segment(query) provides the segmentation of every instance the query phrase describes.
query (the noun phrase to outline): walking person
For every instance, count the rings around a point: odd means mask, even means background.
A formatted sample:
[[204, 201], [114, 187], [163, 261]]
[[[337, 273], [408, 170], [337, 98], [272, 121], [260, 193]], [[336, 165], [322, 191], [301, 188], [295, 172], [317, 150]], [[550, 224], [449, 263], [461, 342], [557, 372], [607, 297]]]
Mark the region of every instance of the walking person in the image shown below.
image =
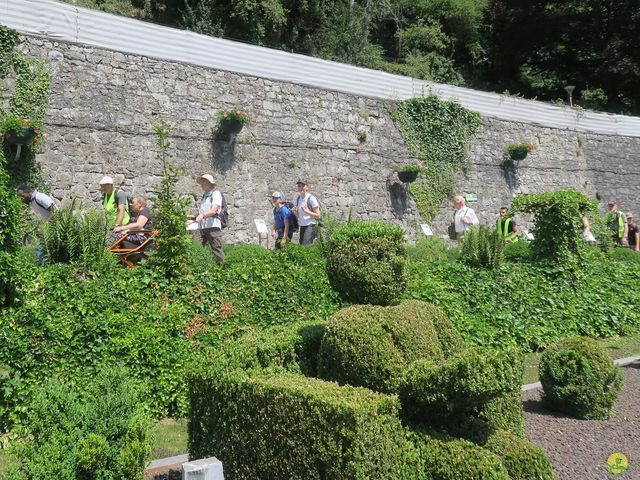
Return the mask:
[[500, 236], [504, 239], [506, 243], [512, 243], [517, 241], [520, 234], [520, 231], [512, 217], [508, 215], [508, 211], [507, 207], [502, 207], [500, 210], [499, 216], [496, 223], [497, 230]]
[[107, 227], [111, 230], [124, 224], [128, 224], [130, 219], [129, 210], [129, 203], [125, 192], [121, 189], [114, 189], [114, 179], [110, 176], [103, 176], [99, 183], [101, 192], [103, 197], [103, 206], [107, 222]]
[[623, 212], [619, 211], [617, 202], [611, 200], [608, 204], [608, 209], [609, 211], [606, 216], [606, 222], [612, 232], [614, 242], [620, 245], [624, 245], [627, 244], [628, 227], [626, 219]]
[[56, 205], [55, 200], [51, 197], [30, 187], [23, 185], [18, 188], [17, 191], [18, 196], [22, 199], [24, 203], [29, 205], [32, 211], [39, 215], [44, 221], [49, 221], [53, 211], [58, 210], [58, 206]]
[[301, 245], [310, 244], [313, 242], [317, 234], [317, 228], [318, 222], [321, 217], [320, 206], [319, 202], [315, 196], [309, 193], [308, 186], [308, 181], [304, 178], [300, 178], [297, 182], [298, 196], [296, 200], [296, 210], [295, 215], [297, 216], [299, 228], [299, 242]]
[[628, 232], [627, 239], [629, 248], [630, 248], [637, 252], [640, 252], [640, 226], [634, 223], [632, 214], [627, 214], [626, 218], [628, 227]]
[[470, 228], [479, 224], [479, 221], [473, 209], [466, 206], [464, 196], [456, 195], [453, 200], [455, 211], [451, 223], [455, 227], [456, 239], [459, 241], [463, 239], [465, 232], [469, 230]]
[[202, 243], [204, 245], [209, 244], [216, 261], [221, 265], [224, 260], [224, 253], [222, 247], [222, 226], [220, 218], [220, 214], [223, 207], [223, 201], [221, 192], [216, 187], [216, 183], [212, 175], [206, 174], [198, 177], [197, 182], [203, 191], [203, 195], [200, 203], [198, 215], [195, 217], [195, 221], [199, 223]]
[[272, 236], [275, 240], [275, 249], [282, 249], [285, 243], [291, 240], [293, 233], [292, 224], [291, 220], [293, 215], [291, 211], [283, 202], [283, 194], [277, 191], [272, 193], [271, 202], [273, 206], [274, 220], [274, 227], [272, 232]]

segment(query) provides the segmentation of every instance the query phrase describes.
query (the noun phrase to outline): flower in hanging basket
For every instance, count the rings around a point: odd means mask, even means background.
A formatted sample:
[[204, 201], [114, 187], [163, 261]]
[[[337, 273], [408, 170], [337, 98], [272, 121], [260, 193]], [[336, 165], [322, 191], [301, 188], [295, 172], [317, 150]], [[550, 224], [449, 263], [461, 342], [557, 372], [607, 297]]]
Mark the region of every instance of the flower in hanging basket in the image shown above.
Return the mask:
[[220, 133], [238, 134], [245, 124], [250, 124], [251, 120], [249, 115], [236, 107], [234, 107], [230, 110], [220, 110], [217, 115], [217, 121], [213, 132]]
[[397, 169], [397, 173], [400, 180], [405, 183], [410, 183], [416, 180], [419, 174], [423, 168], [421, 164], [409, 164], [411, 165], [406, 165]]
[[40, 129], [24, 116], [8, 113], [0, 118], [0, 131], [2, 134], [2, 139], [14, 145], [28, 145], [32, 144], [37, 145], [40, 143], [42, 137]]
[[506, 153], [510, 156], [511, 159], [516, 160], [521, 160], [526, 158], [527, 154], [531, 152], [534, 148], [532, 144], [528, 143], [520, 143], [516, 144], [509, 144], [506, 149]]

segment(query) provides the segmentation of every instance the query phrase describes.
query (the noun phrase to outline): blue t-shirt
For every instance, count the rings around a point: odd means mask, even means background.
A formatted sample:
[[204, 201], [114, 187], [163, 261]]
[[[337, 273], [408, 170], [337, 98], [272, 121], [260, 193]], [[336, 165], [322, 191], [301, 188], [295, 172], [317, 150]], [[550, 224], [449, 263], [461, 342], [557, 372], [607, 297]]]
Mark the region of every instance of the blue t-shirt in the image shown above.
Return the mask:
[[274, 217], [275, 225], [277, 232], [278, 238], [282, 238], [284, 234], [285, 219], [289, 219], [289, 237], [291, 237], [293, 233], [291, 226], [291, 218], [292, 214], [290, 210], [286, 205], [282, 205], [279, 209], [274, 209]]

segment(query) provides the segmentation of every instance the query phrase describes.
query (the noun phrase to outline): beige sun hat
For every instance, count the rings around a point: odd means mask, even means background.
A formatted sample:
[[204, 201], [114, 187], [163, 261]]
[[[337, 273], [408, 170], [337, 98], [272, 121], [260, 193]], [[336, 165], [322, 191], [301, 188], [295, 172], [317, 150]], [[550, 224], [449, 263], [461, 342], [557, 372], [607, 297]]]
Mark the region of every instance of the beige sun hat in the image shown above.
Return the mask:
[[210, 184], [215, 185], [216, 183], [212, 175], [208, 174], [201, 175], [203, 176], [198, 177], [197, 181], [199, 181], [202, 179], [203, 179], [209, 182]]

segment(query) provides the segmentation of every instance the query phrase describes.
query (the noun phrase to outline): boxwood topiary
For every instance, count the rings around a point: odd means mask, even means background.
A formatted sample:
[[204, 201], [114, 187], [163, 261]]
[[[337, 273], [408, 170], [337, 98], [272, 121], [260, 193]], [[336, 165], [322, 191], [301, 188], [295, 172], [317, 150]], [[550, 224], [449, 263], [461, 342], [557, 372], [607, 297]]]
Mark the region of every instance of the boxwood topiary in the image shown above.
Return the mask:
[[326, 269], [331, 285], [344, 299], [354, 303], [384, 305], [397, 304], [408, 283], [408, 262], [403, 230], [399, 226], [377, 221], [366, 222], [362, 221], [352, 221], [334, 229], [328, 243]]
[[439, 363], [463, 348], [462, 340], [446, 317], [438, 307], [419, 301], [412, 300], [393, 307], [384, 307], [368, 305], [359, 305], [346, 308], [333, 315], [326, 325], [319, 352], [318, 377], [356, 386], [364, 386], [377, 391], [390, 393], [398, 390], [404, 372], [413, 361], [420, 359], [429, 359]]
[[484, 446], [488, 450], [499, 455], [509, 475], [512, 480], [554, 480], [555, 476], [551, 465], [541, 449], [522, 438], [509, 432], [502, 430], [498, 430], [491, 435]]
[[542, 355], [539, 368], [540, 378], [543, 388], [543, 402], [550, 409], [566, 413], [581, 419], [607, 419], [612, 415], [614, 404], [622, 387], [622, 375], [618, 367], [614, 365], [608, 353], [595, 340], [583, 337], [576, 337], [563, 340], [550, 346]]

